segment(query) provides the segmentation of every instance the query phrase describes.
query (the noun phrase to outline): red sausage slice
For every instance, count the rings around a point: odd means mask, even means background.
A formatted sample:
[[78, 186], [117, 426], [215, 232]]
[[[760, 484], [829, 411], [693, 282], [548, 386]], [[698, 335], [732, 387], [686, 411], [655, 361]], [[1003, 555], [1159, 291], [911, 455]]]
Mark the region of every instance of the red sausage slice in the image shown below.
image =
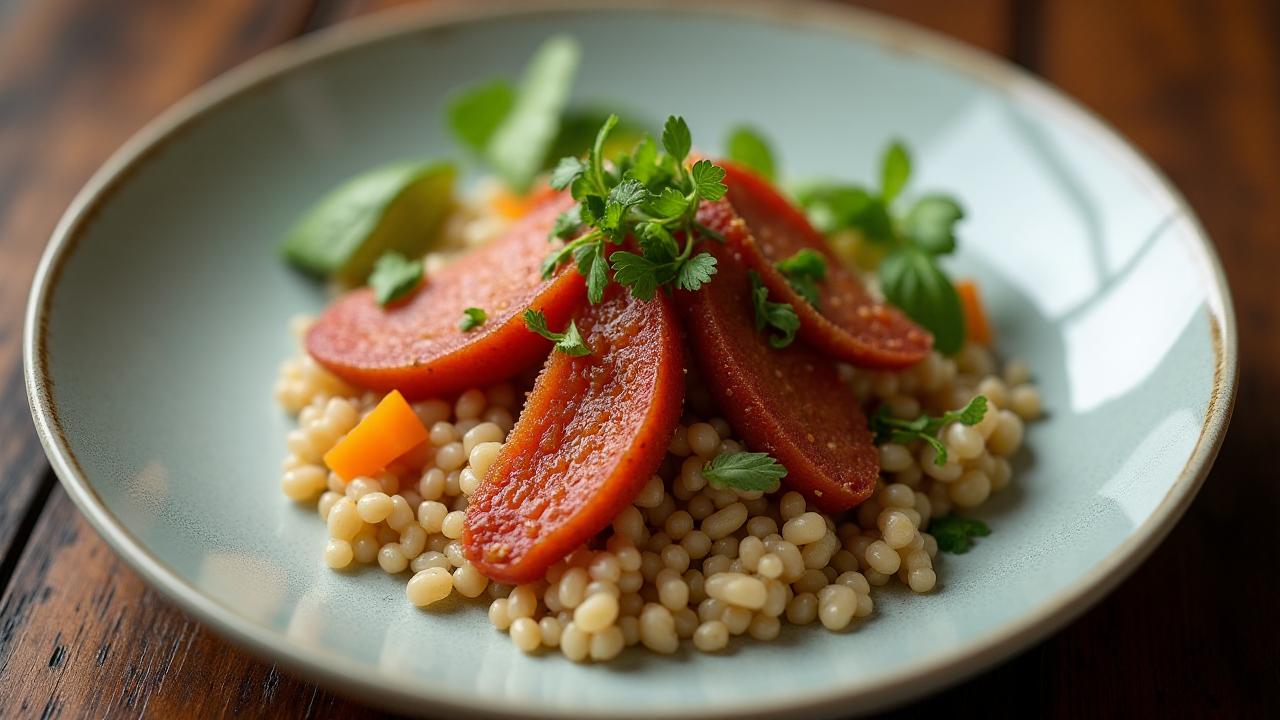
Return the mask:
[[[768, 183], [754, 174], [731, 163], [720, 161], [726, 170], [727, 198], [746, 223], [754, 242], [745, 242], [740, 249], [746, 263], [760, 275], [772, 298], [791, 303], [801, 320], [799, 334], [810, 344], [836, 358], [858, 366], [889, 369], [906, 367], [922, 360], [932, 348], [932, 337], [898, 310], [877, 300], [866, 291], [857, 277], [832, 255], [825, 241], [800, 211]], [[807, 248], [820, 252], [826, 259], [827, 279], [819, 285], [819, 311], [791, 288], [786, 278], [773, 264]]]
[[521, 583], [541, 579], [546, 569], [609, 525], [651, 478], [665, 455], [680, 414], [684, 395], [684, 367], [677, 320], [669, 299], [660, 294], [650, 301], [634, 300], [622, 287], [613, 284], [601, 304], [589, 306], [575, 320], [593, 354], [576, 358], [554, 351], [540, 375], [513, 430], [479, 490], [470, 499], [464, 535], [465, 554], [486, 575], [501, 582]]
[[[379, 307], [368, 288], [352, 291], [332, 304], [309, 331], [304, 342], [307, 350], [319, 363], [353, 385], [381, 391], [398, 390], [411, 399], [452, 394], [472, 387], [496, 383], [535, 364], [547, 355], [547, 342], [526, 330], [521, 315], [527, 308], [542, 309], [551, 327], [561, 327], [585, 301], [585, 282], [575, 269], [567, 267], [546, 282], [540, 278], [540, 264], [551, 249], [546, 237], [557, 215], [573, 203], [566, 194], [557, 194], [516, 222], [504, 236], [460, 259], [443, 273], [430, 279], [405, 303], [387, 308]], [[482, 326], [467, 333], [460, 330], [458, 324], [468, 306], [484, 309], [489, 317]]]
[[779, 351], [768, 347], [764, 336], [755, 330], [747, 263], [740, 249], [750, 246], [746, 226], [727, 203], [705, 204], [699, 213], [699, 221], [725, 235], [726, 243], [703, 242], [702, 248], [716, 255], [719, 269], [713, 280], [694, 293], [680, 292], [687, 334], [708, 389], [735, 430], [742, 435], [752, 450], [767, 452], [789, 470], [785, 482], [826, 512], [840, 512], [861, 503], [873, 493], [879, 472], [878, 457], [865, 417], [853, 392], [838, 377], [834, 361], [799, 341]]

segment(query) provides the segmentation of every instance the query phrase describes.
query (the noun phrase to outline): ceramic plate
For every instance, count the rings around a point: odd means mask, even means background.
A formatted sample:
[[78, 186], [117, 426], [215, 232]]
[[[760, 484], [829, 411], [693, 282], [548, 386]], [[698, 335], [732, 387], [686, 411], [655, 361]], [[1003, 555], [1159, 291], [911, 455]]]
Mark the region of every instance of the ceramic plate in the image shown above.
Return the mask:
[[[60, 222], [35, 279], [25, 341], [27, 382], [35, 421], [54, 468], [81, 509], [112, 546], [161, 592], [229, 637], [308, 676], [386, 707], [442, 715], [687, 717], [857, 713], [923, 693], [991, 665], [1075, 618], [1143, 560], [1189, 504], [1222, 440], [1236, 384], [1235, 325], [1220, 265], [1194, 216], [1166, 181], [1128, 145], [1077, 106], [1016, 69], [942, 38], [863, 12], [806, 4], [571, 3], [537, 0], [501, 9], [444, 3], [354, 23], [269, 53], [198, 91], [142, 131], [97, 174]], [[271, 399], [277, 365], [293, 351], [288, 319], [323, 307], [325, 294], [281, 263], [276, 245], [292, 219], [324, 190], [365, 168], [405, 156], [458, 156], [440, 121], [442, 102], [451, 89], [497, 75], [514, 75], [539, 42], [555, 32], [575, 35], [585, 48], [576, 101], [683, 114], [707, 145], [744, 119], [770, 132], [789, 174], [867, 179], [885, 139], [901, 136], [915, 149], [918, 187], [955, 189], [969, 210], [957, 270], [981, 279], [1003, 352], [1026, 359], [1037, 373], [1049, 417], [1031, 426], [1013, 486], [979, 513], [995, 530], [973, 551], [941, 562], [939, 591], [923, 596], [882, 591], [874, 619], [848, 634], [799, 627], [772, 643], [736, 641], [726, 655], [658, 657], [635, 651], [606, 666], [576, 665], [555, 654], [525, 656], [489, 626], [479, 604], [422, 612], [405, 601], [402, 580], [375, 570], [338, 575], [320, 562], [325, 530], [314, 511], [286, 501], [277, 486], [288, 421]]]

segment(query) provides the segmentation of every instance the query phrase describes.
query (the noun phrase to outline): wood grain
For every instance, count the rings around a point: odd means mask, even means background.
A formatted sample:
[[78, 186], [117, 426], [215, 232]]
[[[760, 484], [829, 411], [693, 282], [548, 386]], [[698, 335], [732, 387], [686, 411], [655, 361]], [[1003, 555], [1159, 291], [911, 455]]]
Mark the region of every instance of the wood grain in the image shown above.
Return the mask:
[[[1218, 242], [1235, 291], [1241, 325], [1244, 395], [1219, 465], [1186, 519], [1150, 561], [1111, 598], [1060, 634], [973, 681], [893, 714], [950, 716], [967, 707], [995, 716], [1273, 716], [1280, 671], [1272, 646], [1279, 635], [1273, 608], [1280, 600], [1265, 551], [1279, 545], [1280, 489], [1266, 459], [1270, 437], [1267, 399], [1279, 399], [1280, 306], [1268, 276], [1280, 267], [1280, 246], [1273, 240], [1280, 210], [1272, 196], [1280, 187], [1280, 72], [1278, 11], [1265, 0], [1242, 0], [1222, 6], [1190, 0], [1114, 3], [1103, 0], [867, 0], [858, 4], [885, 10], [1022, 62], [1095, 107], [1155, 158], [1187, 195]], [[374, 717], [376, 712], [297, 680], [233, 647], [160, 598], [110, 552], [57, 487], [52, 490], [26, 414], [17, 361], [22, 306], [34, 262], [59, 213], [93, 169], [141, 122], [222, 69], [298, 33], [400, 2], [396, 0], [330, 0], [259, 3], [249, 0], [97, 2], [93, 0], [17, 0], [0, 26], [0, 382], [0, 584], [8, 580], [0, 601], [0, 715], [27, 717]]]

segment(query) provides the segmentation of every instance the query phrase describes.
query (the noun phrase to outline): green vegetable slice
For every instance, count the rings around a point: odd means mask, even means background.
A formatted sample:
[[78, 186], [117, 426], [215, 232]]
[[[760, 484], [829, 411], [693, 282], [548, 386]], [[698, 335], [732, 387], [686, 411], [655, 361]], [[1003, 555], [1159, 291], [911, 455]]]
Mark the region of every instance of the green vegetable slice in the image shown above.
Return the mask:
[[340, 185], [307, 210], [289, 231], [282, 247], [286, 259], [297, 267], [316, 275], [336, 278], [350, 286], [364, 283], [378, 258], [388, 252], [396, 252], [407, 257], [418, 257], [430, 248], [444, 219], [454, 204], [455, 167], [446, 163], [415, 162], [395, 163], [374, 168]]

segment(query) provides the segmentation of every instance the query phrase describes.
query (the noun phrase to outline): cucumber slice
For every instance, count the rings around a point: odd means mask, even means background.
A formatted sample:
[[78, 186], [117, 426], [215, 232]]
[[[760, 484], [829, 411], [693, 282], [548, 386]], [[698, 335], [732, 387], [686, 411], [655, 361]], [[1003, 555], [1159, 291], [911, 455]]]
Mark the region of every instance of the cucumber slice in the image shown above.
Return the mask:
[[383, 253], [393, 251], [409, 257], [419, 257], [431, 248], [439, 234], [440, 227], [454, 204], [455, 167], [447, 163], [413, 161], [392, 163], [369, 170], [337, 187], [306, 211], [289, 232], [282, 248], [286, 259], [299, 268], [316, 275], [335, 278], [348, 285], [363, 284], [377, 260]]

